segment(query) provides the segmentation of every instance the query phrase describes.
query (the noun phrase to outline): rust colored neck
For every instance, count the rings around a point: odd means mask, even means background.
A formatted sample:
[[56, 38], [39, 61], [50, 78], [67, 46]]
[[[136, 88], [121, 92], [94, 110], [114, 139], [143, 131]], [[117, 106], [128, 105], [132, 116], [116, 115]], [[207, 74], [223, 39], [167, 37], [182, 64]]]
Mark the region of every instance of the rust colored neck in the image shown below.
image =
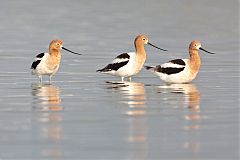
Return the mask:
[[200, 68], [201, 62], [200, 57], [197, 50], [195, 49], [189, 49], [190, 59], [190, 66], [192, 70], [198, 72], [198, 71]]
[[146, 53], [144, 48], [144, 44], [140, 41], [135, 40], [135, 49], [137, 54], [146, 55]]
[[59, 50], [55, 49], [50, 49], [50, 53], [49, 51], [50, 56], [48, 60], [48, 68], [51, 70], [57, 69], [56, 68], [60, 63], [61, 59], [61, 55]]
[[60, 56], [60, 51], [56, 49], [50, 49], [49, 52], [50, 55], [56, 57]]
[[145, 62], [146, 58], [146, 53], [145, 51], [143, 42], [139, 41], [135, 41], [135, 48], [136, 56], [135, 63], [136, 73], [138, 73], [141, 69]]

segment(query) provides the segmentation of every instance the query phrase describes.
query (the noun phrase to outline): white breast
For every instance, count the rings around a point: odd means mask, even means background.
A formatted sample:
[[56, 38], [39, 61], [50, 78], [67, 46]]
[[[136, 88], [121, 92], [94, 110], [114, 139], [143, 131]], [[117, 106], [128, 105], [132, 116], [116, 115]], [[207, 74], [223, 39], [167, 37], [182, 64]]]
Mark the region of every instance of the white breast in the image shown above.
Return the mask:
[[[49, 56], [50, 56], [49, 53], [45, 53], [45, 54], [41, 59], [41, 61], [38, 65], [35, 70], [32, 70], [32, 74], [39, 75], [51, 75], [55, 74], [58, 70], [59, 69], [59, 65], [58, 65], [52, 70], [49, 69], [47, 63]], [[34, 59], [36, 60], [40, 59], [38, 58]]]
[[135, 65], [136, 67], [136, 54], [135, 52], [132, 52], [128, 53], [130, 57], [129, 60], [129, 62], [124, 66], [120, 68], [117, 72], [118, 75], [123, 77], [127, 77], [132, 76], [138, 73], [139, 71], [140, 70], [136, 70]]

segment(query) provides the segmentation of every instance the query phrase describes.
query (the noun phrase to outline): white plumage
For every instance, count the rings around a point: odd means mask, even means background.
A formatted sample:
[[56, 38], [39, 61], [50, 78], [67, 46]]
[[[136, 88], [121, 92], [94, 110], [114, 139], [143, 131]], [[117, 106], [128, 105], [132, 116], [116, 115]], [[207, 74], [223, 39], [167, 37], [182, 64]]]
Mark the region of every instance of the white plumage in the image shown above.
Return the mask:
[[33, 75], [37, 75], [39, 78], [40, 82], [42, 82], [42, 76], [44, 75], [48, 75], [49, 77], [49, 83], [51, 83], [51, 77], [58, 71], [60, 64], [61, 58], [60, 49], [63, 49], [68, 51], [74, 54], [76, 54], [80, 55], [80, 54], [73, 52], [63, 47], [62, 46], [62, 41], [60, 40], [52, 40], [49, 46], [49, 53], [41, 53], [37, 55], [34, 61], [31, 66], [32, 72]]
[[123, 59], [117, 57], [111, 62], [113, 63], [108, 64], [108, 65], [107, 69], [106, 67], [104, 73], [109, 74], [116, 76], [125, 77], [129, 77], [137, 74], [141, 68], [136, 69], [135, 66], [137, 65], [135, 60], [136, 56], [136, 54], [135, 52], [132, 52], [128, 53], [123, 53], [129, 56], [129, 58], [121, 58]]
[[[171, 70], [176, 70], [176, 73], [169, 74], [165, 72], [165, 73], [157, 71], [154, 71], [154, 68], [152, 71], [164, 81], [168, 83], [188, 83], [192, 81], [196, 76], [198, 72], [195, 72], [194, 75], [190, 76], [188, 75], [191, 75], [191, 70], [189, 66], [188, 65], [182, 65], [174, 64], [170, 62], [160, 65], [162, 69], [162, 70], [167, 69]], [[188, 60], [186, 59], [181, 59], [187, 64], [188, 62]], [[170, 70], [169, 72], [171, 72]], [[178, 69], [180, 70], [177, 70]]]
[[57, 72], [59, 68], [59, 64], [56, 64], [56, 67], [53, 68], [56, 68], [52, 70], [47, 67], [49, 56], [50, 56], [49, 53], [44, 53], [44, 56], [42, 58], [38, 58], [36, 57], [34, 61], [35, 62], [39, 61], [40, 59], [40, 62], [35, 69], [33, 67], [32, 70], [32, 74], [35, 75], [39, 76], [44, 75], [53, 75]]
[[144, 65], [146, 58], [146, 53], [144, 48], [144, 44], [148, 44], [156, 48], [166, 51], [166, 50], [160, 48], [155, 46], [148, 42], [148, 38], [144, 35], [140, 35], [136, 37], [134, 42], [135, 48], [136, 51], [134, 52], [125, 53], [121, 54], [115, 58], [112, 62], [102, 69], [97, 70], [97, 72], [99, 72], [112, 75], [121, 77], [122, 81], [124, 80], [124, 77], [128, 77], [130, 81], [131, 79], [131, 77], [139, 73], [142, 68], [143, 64]]
[[215, 54], [214, 53], [204, 50], [206, 49], [201, 48], [201, 43], [198, 41], [192, 41], [190, 45], [189, 46], [189, 52], [190, 58], [188, 59], [178, 59], [172, 60], [166, 63], [156, 66], [145, 66], [146, 69], [151, 71], [158, 76], [159, 76], [159, 78], [168, 83], [188, 83], [195, 79], [196, 75], [197, 75], [200, 68], [201, 62], [198, 52], [199, 49], [211, 54]]

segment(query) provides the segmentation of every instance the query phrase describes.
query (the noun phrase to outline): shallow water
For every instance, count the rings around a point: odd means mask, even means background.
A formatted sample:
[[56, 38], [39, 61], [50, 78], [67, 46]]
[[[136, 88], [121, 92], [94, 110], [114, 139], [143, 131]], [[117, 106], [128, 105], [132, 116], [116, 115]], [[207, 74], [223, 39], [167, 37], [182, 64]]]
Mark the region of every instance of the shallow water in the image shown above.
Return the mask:
[[[160, 1], [156, 0], [140, 1], [89, 1], [85, 0], [79, 1], [32, 1], [28, 0], [16, 1], [9, 1], [3, 0], [0, 6], [0, 69], [0, 159], [148, 159], [239, 159], [239, 122], [239, 64], [238, 1], [210, 0], [194, 1], [186, 0]], [[151, 73], [143, 69], [139, 75], [133, 78], [132, 82], [119, 82], [120, 78], [96, 73], [95, 70], [104, 66], [120, 53], [133, 50], [133, 38], [140, 33], [146, 33], [152, 43], [170, 51], [166, 53], [146, 46], [148, 57], [146, 63], [150, 65], [159, 64], [174, 58], [184, 58], [188, 56], [187, 51], [189, 42], [198, 38], [202, 43], [202, 47], [218, 54], [210, 55], [201, 52], [202, 66], [196, 79], [190, 84], [166, 85]], [[30, 74], [30, 66], [35, 54], [46, 51], [50, 40], [55, 38], [63, 39], [65, 47], [83, 54], [82, 56], [71, 55], [66, 52], [62, 51], [62, 60], [59, 72], [54, 76], [52, 85], [47, 84], [47, 76], [43, 85], [38, 84], [38, 79]]]

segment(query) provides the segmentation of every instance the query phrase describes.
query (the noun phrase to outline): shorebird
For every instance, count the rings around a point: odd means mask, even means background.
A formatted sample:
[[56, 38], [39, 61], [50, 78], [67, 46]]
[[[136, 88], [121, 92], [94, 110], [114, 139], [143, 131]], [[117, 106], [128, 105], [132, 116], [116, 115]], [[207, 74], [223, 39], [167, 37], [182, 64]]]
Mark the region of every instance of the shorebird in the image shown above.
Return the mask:
[[76, 53], [68, 49], [63, 47], [62, 44], [63, 44], [61, 40], [52, 40], [49, 46], [49, 53], [41, 53], [36, 56], [34, 61], [31, 66], [32, 72], [33, 75], [37, 75], [39, 78], [40, 83], [42, 83], [42, 76], [44, 75], [48, 75], [49, 77], [49, 83], [51, 83], [51, 79], [54, 74], [58, 71], [61, 59], [60, 49], [61, 49], [65, 50], [74, 54], [80, 55], [82, 54]]
[[201, 62], [200, 57], [198, 53], [198, 50], [201, 50], [206, 52], [210, 54], [216, 54], [211, 52], [210, 52], [202, 48], [201, 45], [200, 41], [196, 40], [195, 40], [191, 42], [189, 46], [189, 52], [190, 58], [188, 59], [178, 59], [172, 60], [166, 63], [156, 66], [145, 66], [146, 69], [151, 71], [154, 73], [167, 83], [188, 83], [195, 79], [196, 75], [197, 75], [200, 68]]
[[128, 77], [129, 81], [131, 81], [131, 77], [139, 73], [142, 68], [143, 64], [144, 65], [146, 58], [146, 53], [144, 48], [144, 44], [147, 44], [158, 49], [165, 51], [167, 51], [167, 50], [160, 48], [150, 43], [147, 36], [145, 35], [138, 35], [135, 39], [134, 43], [135, 47], [135, 52], [123, 53], [117, 56], [112, 62], [102, 69], [97, 70], [97, 72], [108, 74], [121, 77], [121, 80], [124, 81], [124, 77]]

